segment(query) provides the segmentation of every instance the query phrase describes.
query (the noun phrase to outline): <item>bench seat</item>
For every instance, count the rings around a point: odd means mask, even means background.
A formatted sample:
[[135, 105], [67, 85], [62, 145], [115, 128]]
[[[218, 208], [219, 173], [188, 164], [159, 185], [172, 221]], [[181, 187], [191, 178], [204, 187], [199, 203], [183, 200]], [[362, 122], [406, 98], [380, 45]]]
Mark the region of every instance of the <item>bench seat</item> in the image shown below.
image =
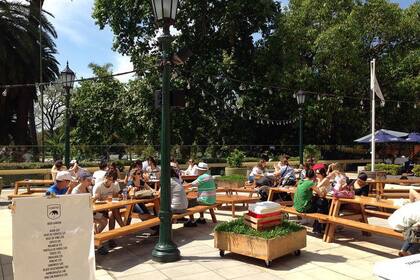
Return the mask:
[[148, 220], [137, 223], [132, 224], [122, 227], [107, 231], [102, 232], [97, 234], [96, 233], [94, 237], [95, 241], [95, 246], [99, 247], [103, 242], [119, 237], [123, 236], [143, 230], [148, 229], [154, 226], [156, 226], [160, 224], [160, 219], [157, 217]]
[[329, 217], [328, 215], [320, 213], [303, 213], [297, 212], [295, 208], [293, 207], [282, 207], [281, 210], [281, 212], [286, 212], [284, 213], [292, 214], [306, 218], [316, 219], [324, 221], [327, 221]]
[[204, 212], [208, 210], [209, 211], [212, 218], [213, 223], [217, 223], [217, 219], [214, 212], [214, 208], [218, 207], [220, 205], [218, 204], [215, 204], [211, 205], [199, 205], [186, 209], [187, 210], [183, 213], [179, 214], [173, 214], [172, 219], [175, 220], [182, 218], [186, 216], [191, 216], [196, 213], [199, 213]]
[[362, 222], [336, 217], [329, 217], [328, 222], [338, 225], [339, 225], [352, 228], [359, 229], [365, 232], [369, 232], [387, 236], [396, 238], [402, 240], [403, 240], [403, 236], [401, 232], [398, 232], [390, 228], [369, 224]]

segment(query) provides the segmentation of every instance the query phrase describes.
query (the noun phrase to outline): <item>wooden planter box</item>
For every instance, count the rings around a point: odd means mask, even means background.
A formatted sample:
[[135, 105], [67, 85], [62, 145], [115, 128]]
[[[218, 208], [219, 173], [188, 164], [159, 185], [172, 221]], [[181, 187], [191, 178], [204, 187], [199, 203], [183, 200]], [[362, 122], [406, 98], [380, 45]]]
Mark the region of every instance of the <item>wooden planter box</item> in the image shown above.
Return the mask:
[[292, 253], [295, 255], [300, 255], [300, 249], [306, 247], [306, 229], [290, 233], [289, 235], [277, 237], [272, 239], [267, 239], [228, 232], [215, 232], [214, 239], [215, 248], [220, 249], [220, 256], [224, 256], [225, 251], [229, 251], [235, 253], [260, 259], [265, 261], [267, 267], [271, 266], [271, 261], [282, 256]]

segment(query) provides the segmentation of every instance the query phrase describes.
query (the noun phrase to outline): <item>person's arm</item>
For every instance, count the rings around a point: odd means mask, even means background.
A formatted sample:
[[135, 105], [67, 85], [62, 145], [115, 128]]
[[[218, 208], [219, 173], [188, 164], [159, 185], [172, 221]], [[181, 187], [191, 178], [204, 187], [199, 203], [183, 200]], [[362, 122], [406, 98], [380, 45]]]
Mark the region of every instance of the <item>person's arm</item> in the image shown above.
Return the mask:
[[312, 191], [313, 191], [320, 197], [324, 197], [325, 195], [324, 193], [318, 186], [314, 185], [311, 187]]

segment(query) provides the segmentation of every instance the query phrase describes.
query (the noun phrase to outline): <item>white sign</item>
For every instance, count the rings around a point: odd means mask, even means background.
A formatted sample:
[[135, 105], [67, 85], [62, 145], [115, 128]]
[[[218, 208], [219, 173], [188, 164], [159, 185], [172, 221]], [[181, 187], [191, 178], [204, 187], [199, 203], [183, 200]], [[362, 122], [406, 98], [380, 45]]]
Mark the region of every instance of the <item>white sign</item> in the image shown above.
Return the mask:
[[14, 199], [12, 212], [13, 222], [13, 264], [15, 280], [44, 280], [48, 279], [89, 280], [95, 279], [95, 259], [93, 237], [93, 215], [89, 194], [57, 196], [53, 198], [43, 197], [22, 198]]
[[420, 254], [417, 254], [404, 257], [387, 260], [375, 263], [373, 271], [374, 275], [378, 276], [381, 279], [398, 280], [402, 279], [407, 280], [418, 280], [420, 273]]

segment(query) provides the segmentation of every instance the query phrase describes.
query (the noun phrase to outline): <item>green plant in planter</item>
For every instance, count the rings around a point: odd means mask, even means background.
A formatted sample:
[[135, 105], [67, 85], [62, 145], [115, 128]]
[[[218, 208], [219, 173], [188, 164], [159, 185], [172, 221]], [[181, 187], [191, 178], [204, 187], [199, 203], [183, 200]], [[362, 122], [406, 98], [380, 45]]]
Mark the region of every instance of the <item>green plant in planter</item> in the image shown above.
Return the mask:
[[293, 232], [297, 232], [305, 228], [293, 222], [288, 221], [284, 220], [281, 225], [275, 227], [268, 230], [258, 231], [252, 228], [244, 223], [243, 218], [239, 218], [232, 221], [219, 224], [215, 227], [214, 231], [219, 232], [228, 232], [250, 236], [263, 238], [266, 239], [270, 239], [281, 236], [285, 236]]
[[244, 183], [242, 182], [246, 181], [246, 177], [241, 175], [231, 175], [229, 176], [221, 176], [216, 178], [216, 181], [228, 181], [239, 182]]
[[238, 168], [240, 168], [245, 157], [245, 154], [237, 149], [236, 149], [232, 152], [231, 152], [227, 158], [227, 163], [229, 167]]

